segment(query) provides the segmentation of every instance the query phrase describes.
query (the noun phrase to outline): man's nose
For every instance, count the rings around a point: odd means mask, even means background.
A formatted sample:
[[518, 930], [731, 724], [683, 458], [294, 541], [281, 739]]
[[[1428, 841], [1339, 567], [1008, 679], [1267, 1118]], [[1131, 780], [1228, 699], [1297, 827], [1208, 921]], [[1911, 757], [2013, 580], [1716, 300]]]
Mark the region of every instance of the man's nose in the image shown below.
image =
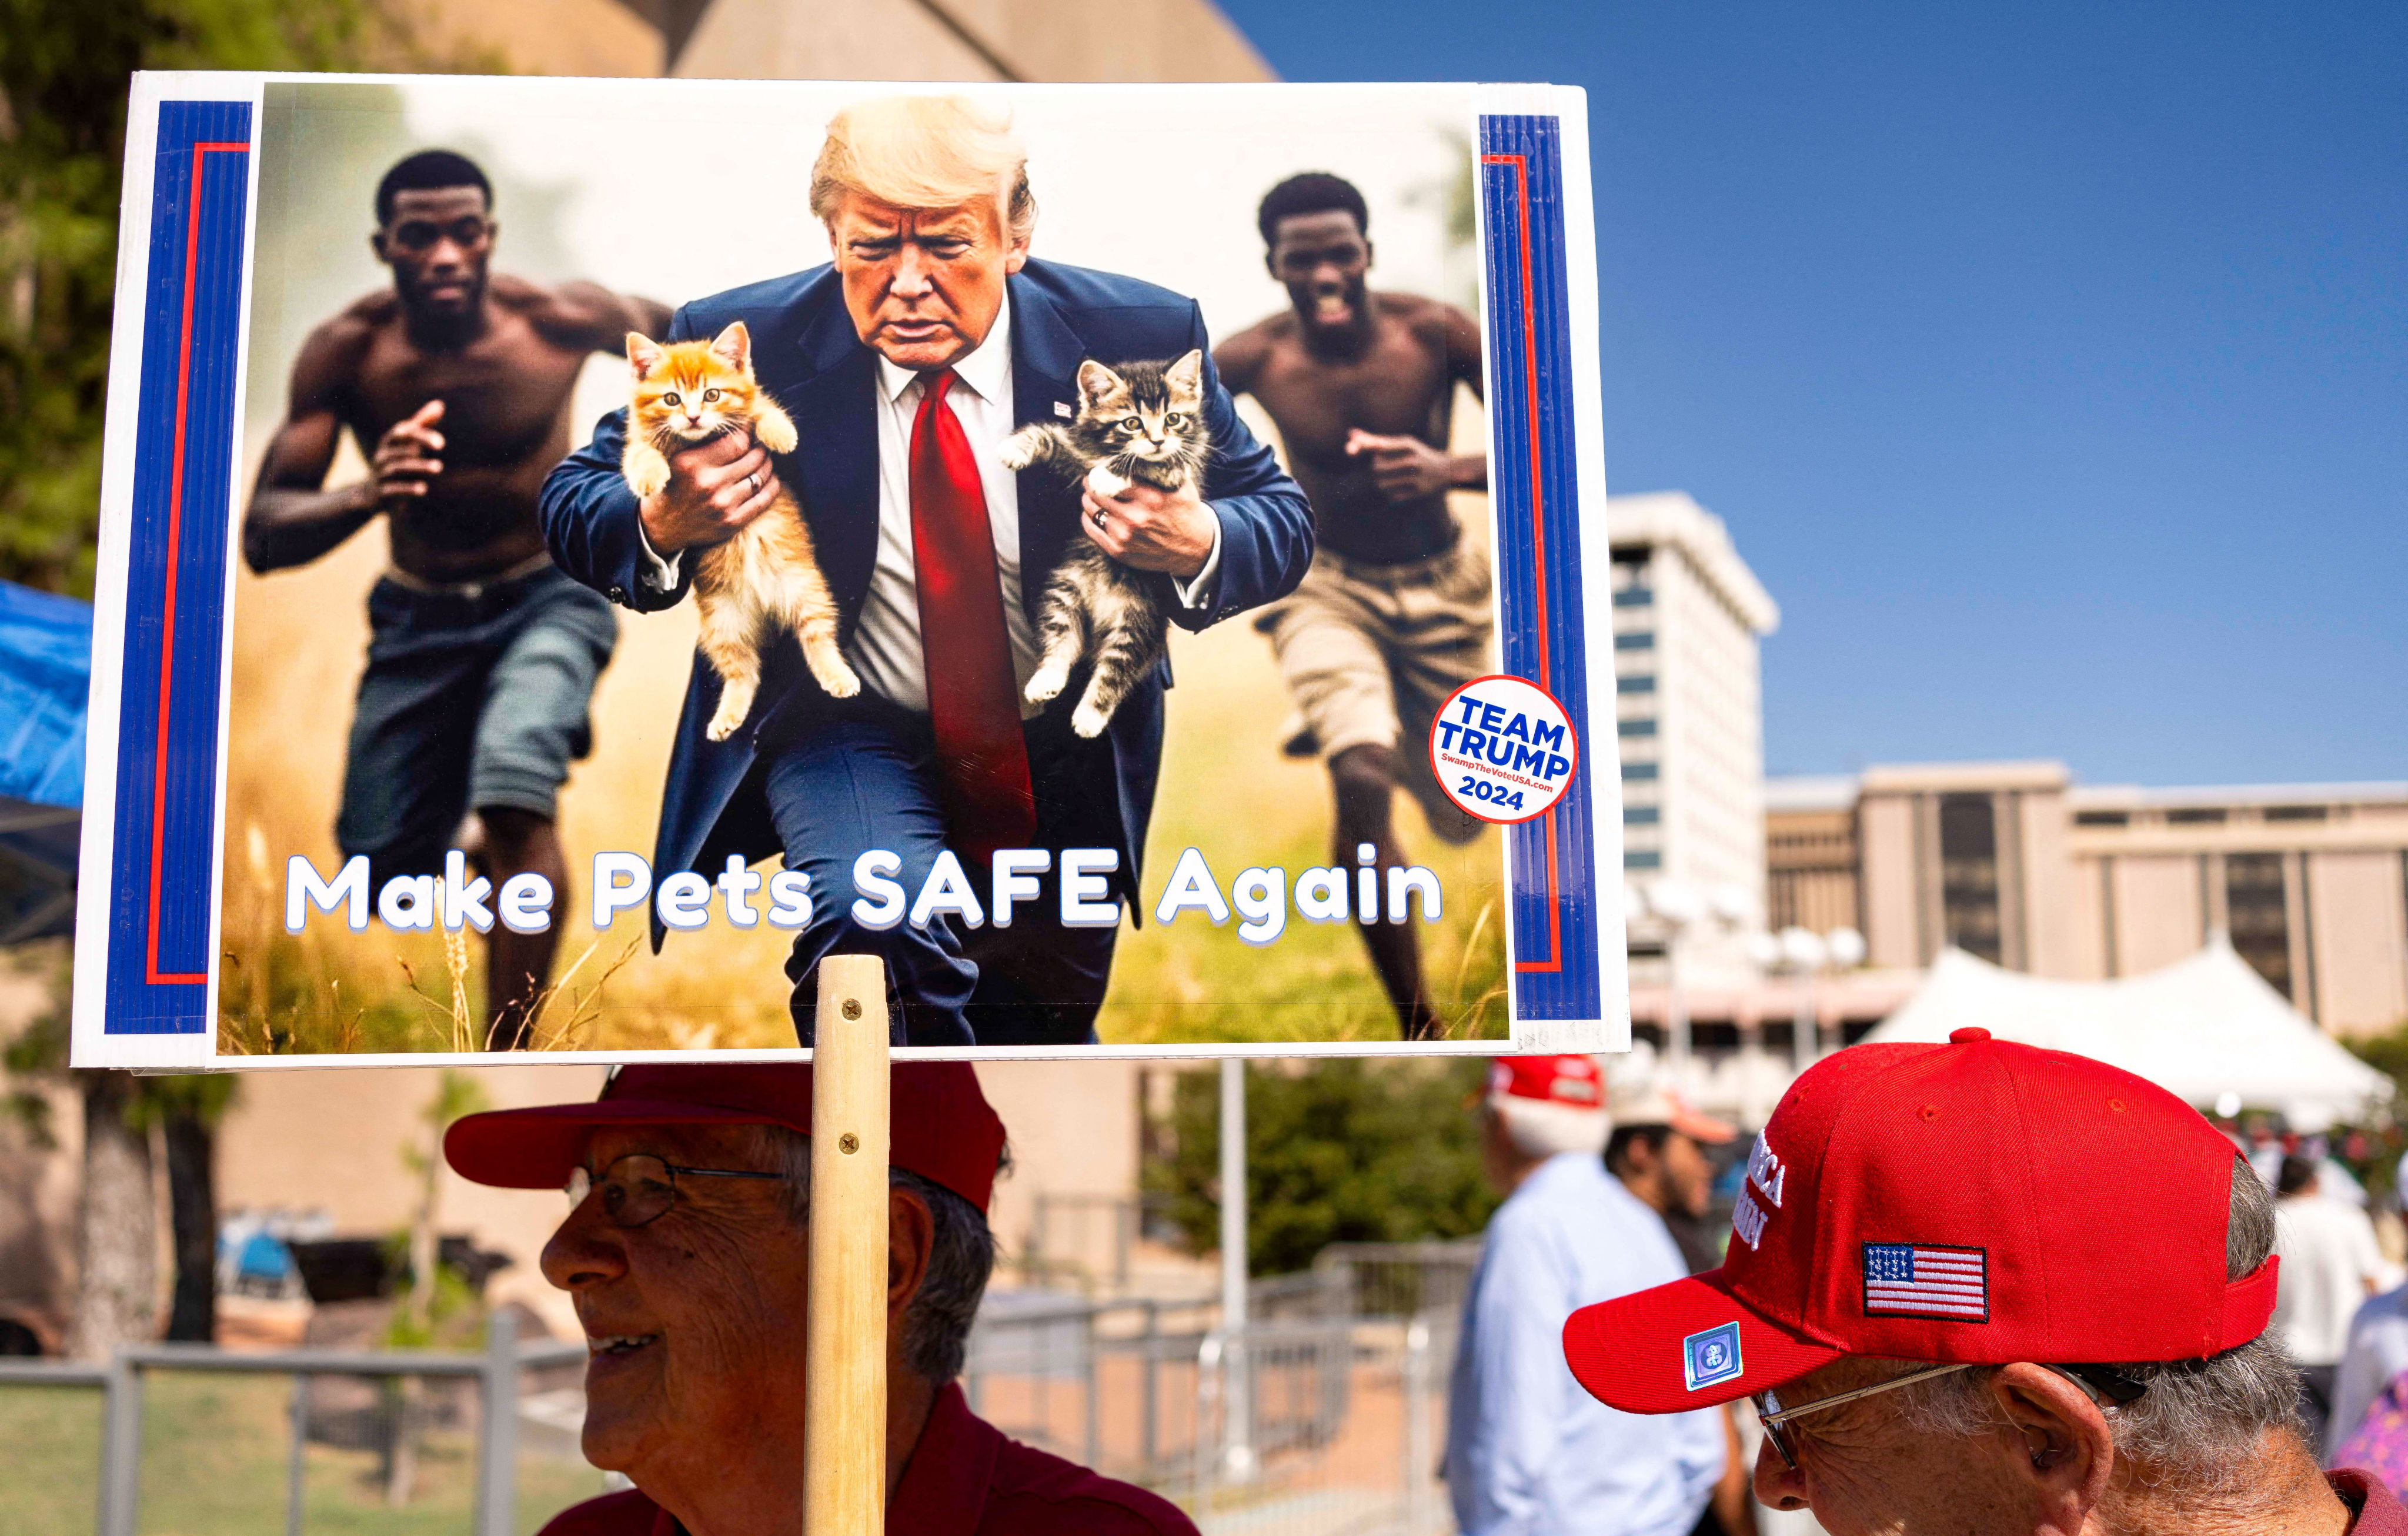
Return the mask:
[[572, 1292], [614, 1279], [626, 1271], [623, 1232], [600, 1217], [597, 1200], [590, 1198], [573, 1210], [546, 1244], [539, 1264], [545, 1279], [557, 1288]]
[[933, 289], [924, 260], [914, 246], [906, 244], [898, 255], [892, 289], [899, 297], [915, 298], [925, 294]]
[[1759, 1445], [1752, 1482], [1756, 1496], [1760, 1502], [1776, 1509], [1793, 1510], [1806, 1507], [1805, 1484], [1801, 1473], [1790, 1468], [1768, 1438]]

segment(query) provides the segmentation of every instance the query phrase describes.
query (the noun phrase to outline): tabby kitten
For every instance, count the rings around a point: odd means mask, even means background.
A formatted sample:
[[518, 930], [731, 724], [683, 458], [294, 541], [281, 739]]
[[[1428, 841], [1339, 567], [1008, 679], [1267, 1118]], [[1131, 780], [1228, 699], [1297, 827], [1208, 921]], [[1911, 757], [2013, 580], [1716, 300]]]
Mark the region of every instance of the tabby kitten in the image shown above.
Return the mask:
[[[700, 619], [699, 648], [723, 681], [721, 700], [706, 729], [710, 741], [726, 740], [752, 710], [760, 679], [760, 651], [780, 626], [796, 635], [813, 677], [833, 697], [852, 697], [862, 686], [838, 648], [838, 614], [796, 500], [781, 487], [773, 506], [726, 540], [695, 551], [693, 587]], [[658, 344], [633, 331], [625, 337], [634, 387], [622, 473], [640, 499], [666, 487], [670, 474], [666, 453], [740, 428], [775, 454], [794, 452], [798, 437], [791, 420], [752, 377], [748, 327], [737, 320], [711, 340]]]
[[[1112, 475], [1171, 493], [1198, 483], [1211, 446], [1203, 417], [1201, 349], [1169, 363], [1134, 362], [1114, 368], [1089, 358], [1079, 366], [1080, 409], [1068, 423], [1031, 423], [1005, 440], [998, 456], [1008, 469], [1045, 463], [1076, 483], [1100, 464]], [[1168, 626], [1144, 573], [1120, 565], [1096, 546], [1082, 526], [1045, 586], [1039, 616], [1040, 664], [1025, 687], [1030, 702], [1049, 702], [1062, 692], [1082, 657], [1093, 657], [1090, 678], [1071, 718], [1074, 732], [1085, 739], [1103, 732], [1119, 704], [1164, 654]]]

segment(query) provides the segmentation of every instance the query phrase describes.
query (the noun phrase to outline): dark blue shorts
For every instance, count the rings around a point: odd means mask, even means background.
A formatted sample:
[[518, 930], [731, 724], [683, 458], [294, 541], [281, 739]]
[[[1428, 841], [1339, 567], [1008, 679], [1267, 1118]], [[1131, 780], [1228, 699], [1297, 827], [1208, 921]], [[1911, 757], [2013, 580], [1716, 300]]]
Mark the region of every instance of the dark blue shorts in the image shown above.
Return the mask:
[[426, 593], [383, 579], [368, 595], [371, 639], [350, 738], [343, 800], [336, 830], [344, 855], [368, 854], [377, 884], [394, 874], [437, 872], [468, 811], [509, 807], [551, 819], [570, 763], [591, 750], [589, 706], [594, 685], [614, 649], [618, 623], [609, 602], [552, 566], [474, 593]]

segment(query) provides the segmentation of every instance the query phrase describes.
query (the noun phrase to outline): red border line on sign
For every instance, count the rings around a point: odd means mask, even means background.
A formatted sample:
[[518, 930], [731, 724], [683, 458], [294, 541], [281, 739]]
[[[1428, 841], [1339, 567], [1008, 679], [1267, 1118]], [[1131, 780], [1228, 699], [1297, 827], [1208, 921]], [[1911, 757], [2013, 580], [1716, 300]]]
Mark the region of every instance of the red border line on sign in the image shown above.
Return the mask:
[[150, 984], [207, 983], [208, 972], [162, 972], [158, 957], [167, 767], [167, 742], [172, 680], [187, 418], [191, 375], [193, 329], [205, 156], [211, 152], [249, 153], [249, 142], [196, 142], [193, 146], [177, 397], [168, 501], [167, 542], [164, 591], [157, 732], [155, 739], [146, 981]]
[[[1545, 549], [1542, 520], [1543, 495], [1535, 345], [1534, 290], [1530, 248], [1530, 226], [1526, 156], [1519, 154], [1483, 154], [1482, 163], [1513, 165], [1517, 179], [1526, 399], [1530, 444], [1534, 591], [1536, 597], [1540, 686], [1553, 694], [1548, 640]], [[1549, 934], [1549, 958], [1544, 961], [1516, 961], [1512, 969], [1518, 973], [1559, 973], [1562, 969], [1561, 905], [1557, 889], [1557, 807], [1544, 812], [1545, 868]]]

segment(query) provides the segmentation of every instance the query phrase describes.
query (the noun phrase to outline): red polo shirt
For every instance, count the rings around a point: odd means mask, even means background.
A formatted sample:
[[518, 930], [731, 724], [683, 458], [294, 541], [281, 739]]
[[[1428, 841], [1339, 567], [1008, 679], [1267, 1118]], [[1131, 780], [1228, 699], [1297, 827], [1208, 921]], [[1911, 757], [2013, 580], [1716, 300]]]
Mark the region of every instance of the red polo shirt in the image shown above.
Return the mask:
[[2349, 1530], [2351, 1536], [2408, 1536], [2408, 1511], [2382, 1480], [2360, 1469], [2341, 1469], [2329, 1473], [2327, 1478], [2342, 1500], [2356, 1512]]
[[[887, 1529], [925, 1536], [1197, 1536], [1196, 1527], [1180, 1509], [1157, 1496], [1010, 1439], [969, 1412], [958, 1385], [948, 1385], [939, 1394], [887, 1509]], [[544, 1527], [541, 1536], [684, 1536], [680, 1524], [637, 1489], [589, 1500], [564, 1512]], [[2387, 1536], [2392, 1528], [2360, 1524], [2363, 1536]]]

